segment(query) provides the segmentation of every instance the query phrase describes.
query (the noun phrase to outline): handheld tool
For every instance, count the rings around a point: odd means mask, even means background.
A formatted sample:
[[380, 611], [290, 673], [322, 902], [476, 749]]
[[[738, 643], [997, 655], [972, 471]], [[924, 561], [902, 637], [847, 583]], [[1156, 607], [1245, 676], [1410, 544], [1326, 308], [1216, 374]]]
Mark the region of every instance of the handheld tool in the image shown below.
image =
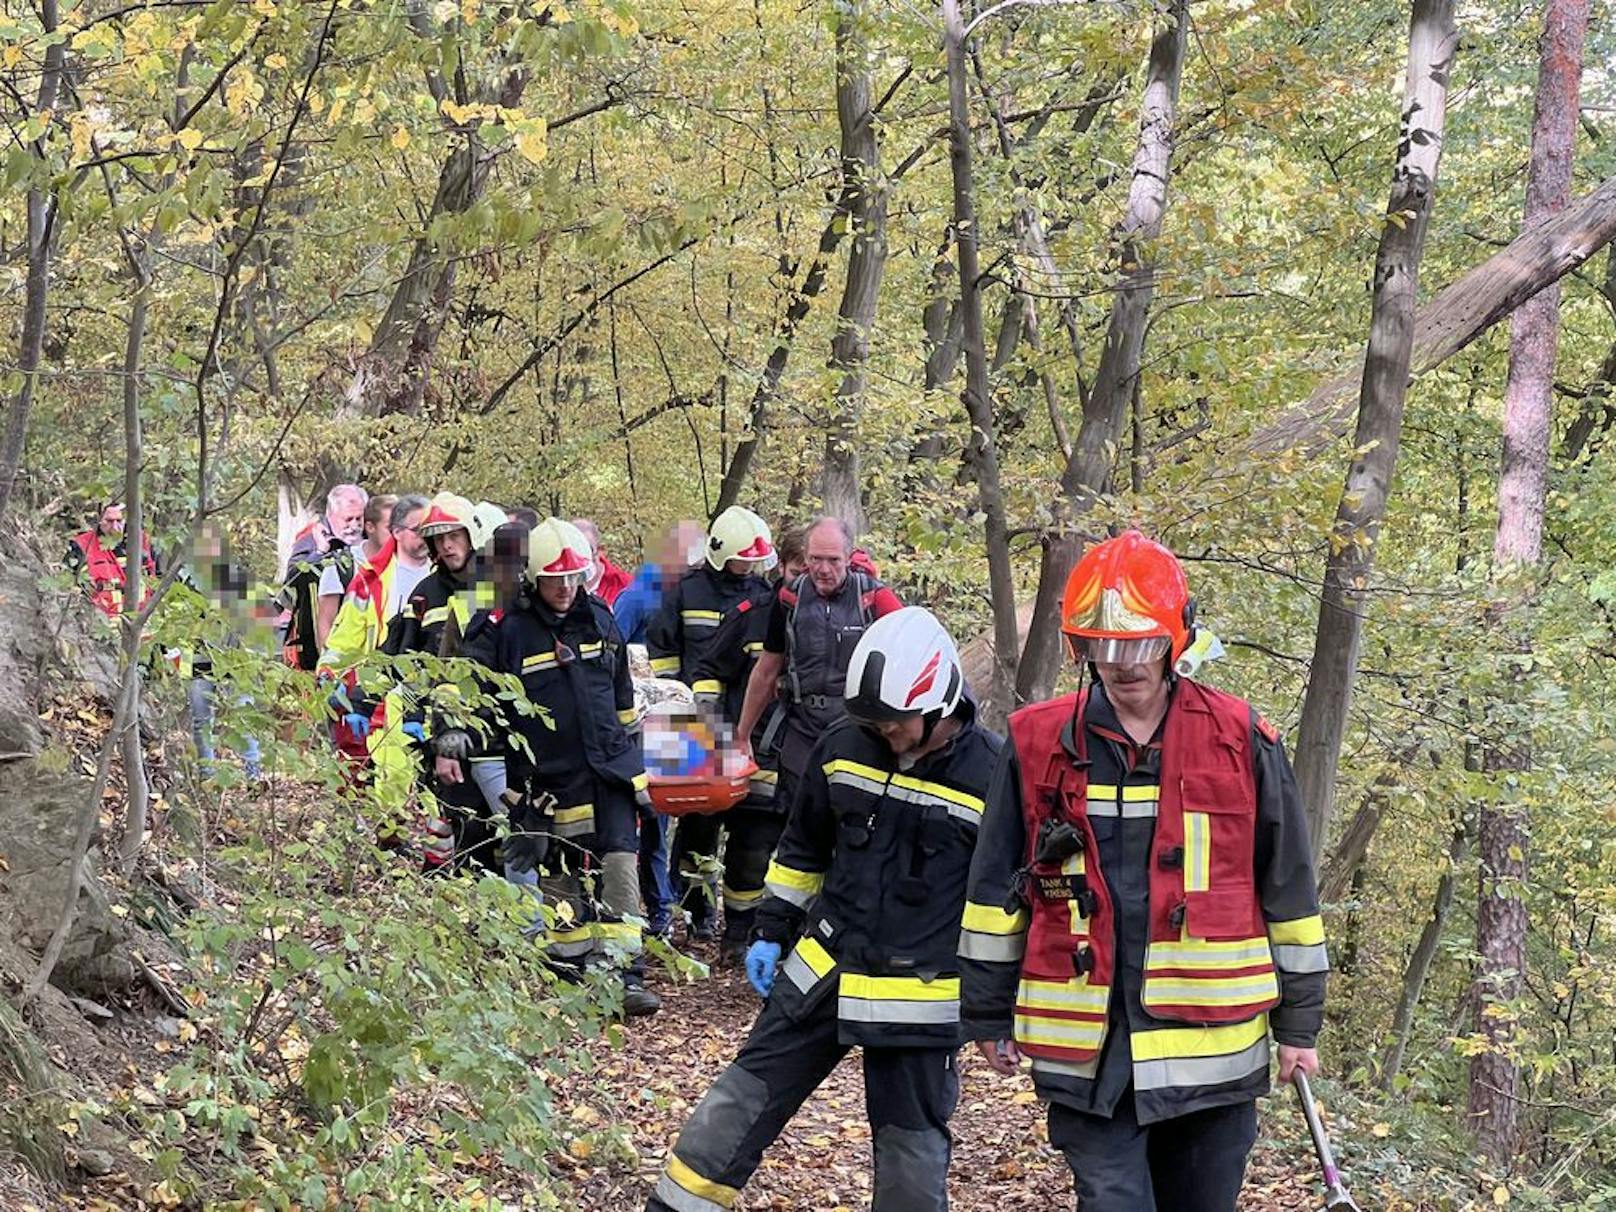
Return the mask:
[[1298, 1068], [1293, 1075], [1293, 1080], [1321, 1168], [1326, 1189], [1323, 1212], [1362, 1212], [1346, 1189], [1339, 1171], [1336, 1166], [1332, 1150], [1318, 1108], [1312, 1094], [1306, 1075]]

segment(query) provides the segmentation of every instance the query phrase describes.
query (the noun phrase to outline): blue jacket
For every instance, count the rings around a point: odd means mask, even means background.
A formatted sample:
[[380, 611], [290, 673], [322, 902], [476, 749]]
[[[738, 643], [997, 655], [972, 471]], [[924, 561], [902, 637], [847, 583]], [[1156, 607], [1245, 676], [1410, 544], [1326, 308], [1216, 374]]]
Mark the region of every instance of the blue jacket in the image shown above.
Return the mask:
[[617, 598], [613, 610], [618, 627], [626, 643], [642, 644], [646, 643], [646, 626], [660, 610], [667, 586], [659, 566], [648, 562], [638, 569], [631, 583]]

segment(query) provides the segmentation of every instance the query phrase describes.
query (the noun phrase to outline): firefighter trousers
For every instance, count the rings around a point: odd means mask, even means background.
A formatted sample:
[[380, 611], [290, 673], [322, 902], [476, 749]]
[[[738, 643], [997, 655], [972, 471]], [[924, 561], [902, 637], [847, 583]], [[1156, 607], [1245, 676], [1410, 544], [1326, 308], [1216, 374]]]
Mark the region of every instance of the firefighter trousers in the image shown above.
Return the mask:
[[[696, 926], [710, 919], [720, 898], [726, 914], [726, 937], [746, 938], [756, 906], [761, 902], [768, 863], [786, 820], [771, 807], [759, 808], [745, 802], [723, 813], [708, 815], [689, 815], [679, 818], [675, 835], [673, 863], [678, 876], [682, 907], [689, 915]], [[721, 829], [724, 833], [721, 889], [714, 887], [718, 879], [701, 871], [701, 859], [718, 856]]]
[[[646, 1206], [647, 1212], [724, 1212], [760, 1164], [763, 1155], [800, 1107], [850, 1050], [838, 1040], [837, 1001], [831, 996], [797, 1021], [767, 1004], [737, 1058], [708, 1091], [681, 1132], [668, 1164]], [[952, 1048], [863, 1048], [867, 1114], [872, 1128], [874, 1163], [872, 1212], [946, 1212], [951, 1136], [947, 1125], [960, 1091]]]
[[1137, 1123], [1131, 1087], [1121, 1098], [1111, 1119], [1089, 1115], [1052, 1102], [1049, 1111], [1049, 1141], [1063, 1153], [1073, 1173], [1079, 1208], [1088, 1212], [1235, 1212], [1248, 1156], [1257, 1135], [1256, 1104], [1250, 1100], [1202, 1110], [1143, 1126]]

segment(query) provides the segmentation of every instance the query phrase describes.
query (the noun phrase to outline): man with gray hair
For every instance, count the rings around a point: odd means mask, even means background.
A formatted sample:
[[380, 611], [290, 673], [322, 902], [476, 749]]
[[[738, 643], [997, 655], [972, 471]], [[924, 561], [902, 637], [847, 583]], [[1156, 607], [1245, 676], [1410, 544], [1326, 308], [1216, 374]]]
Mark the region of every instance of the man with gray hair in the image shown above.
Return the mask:
[[788, 813], [815, 742], [842, 714], [846, 669], [860, 637], [873, 621], [903, 606], [892, 590], [875, 578], [852, 567], [855, 542], [851, 527], [839, 517], [821, 516], [807, 530], [807, 573], [776, 590], [763, 649], [751, 673], [736, 733], [738, 743], [746, 748], [767, 707], [779, 696], [783, 708], [766, 731], [763, 743], [778, 751], [779, 775], [775, 798], [779, 809]]
[[324, 514], [310, 522], [296, 535], [288, 558], [286, 574], [278, 599], [287, 615], [283, 650], [286, 661], [297, 668], [312, 670], [325, 639], [318, 622], [318, 587], [323, 574], [335, 558], [362, 540], [368, 493], [356, 484], [347, 483], [335, 485], [327, 494]]

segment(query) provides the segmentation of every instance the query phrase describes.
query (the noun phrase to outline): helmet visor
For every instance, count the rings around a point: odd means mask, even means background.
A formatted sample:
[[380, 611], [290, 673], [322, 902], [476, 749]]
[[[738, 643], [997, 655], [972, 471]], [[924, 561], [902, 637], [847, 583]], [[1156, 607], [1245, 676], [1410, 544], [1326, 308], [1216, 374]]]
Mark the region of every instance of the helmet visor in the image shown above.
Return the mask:
[[587, 572], [575, 571], [563, 573], [538, 573], [539, 580], [559, 583], [564, 587], [583, 587], [587, 582]]
[[1172, 637], [1155, 635], [1132, 638], [1083, 636], [1068, 634], [1068, 640], [1074, 657], [1079, 660], [1103, 664], [1134, 665], [1150, 663], [1165, 658], [1171, 650]]

